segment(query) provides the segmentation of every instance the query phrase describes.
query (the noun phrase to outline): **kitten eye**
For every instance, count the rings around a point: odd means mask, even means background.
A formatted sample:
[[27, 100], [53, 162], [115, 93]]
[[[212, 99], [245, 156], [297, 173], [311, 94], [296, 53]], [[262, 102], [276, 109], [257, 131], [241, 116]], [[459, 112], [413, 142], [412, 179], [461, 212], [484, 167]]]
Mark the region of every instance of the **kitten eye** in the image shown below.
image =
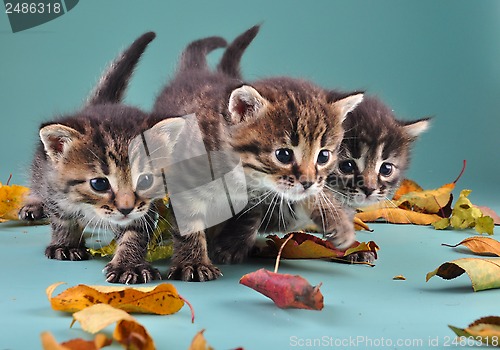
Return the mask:
[[381, 175], [386, 177], [391, 175], [393, 171], [394, 168], [393, 164], [389, 163], [382, 163], [382, 164], [380, 168], [379, 172]]
[[353, 174], [356, 168], [355, 162], [351, 160], [347, 160], [340, 163], [339, 166], [340, 171], [345, 174]]
[[136, 190], [142, 191], [140, 190], [145, 190], [149, 189], [153, 185], [154, 179], [153, 175], [151, 174], [141, 174], [138, 179], [137, 182]]
[[321, 150], [318, 156], [317, 161], [318, 164], [324, 164], [328, 162], [330, 158], [330, 151], [326, 150]]
[[293, 151], [290, 149], [284, 148], [282, 148], [275, 151], [276, 158], [282, 163], [284, 164], [288, 164], [292, 162], [293, 158]]
[[110, 185], [108, 179], [106, 178], [95, 178], [90, 180], [90, 184], [93, 189], [98, 192], [104, 192], [110, 189]]

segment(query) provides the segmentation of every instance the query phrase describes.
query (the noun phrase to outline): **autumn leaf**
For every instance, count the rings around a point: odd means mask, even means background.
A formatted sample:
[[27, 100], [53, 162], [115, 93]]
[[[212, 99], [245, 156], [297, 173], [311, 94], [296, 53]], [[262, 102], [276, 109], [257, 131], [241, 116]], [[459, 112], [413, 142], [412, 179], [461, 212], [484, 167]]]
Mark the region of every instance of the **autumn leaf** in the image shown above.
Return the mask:
[[73, 314], [73, 321], [72, 326], [75, 322], [79, 322], [83, 330], [93, 334], [100, 331], [114, 323], [117, 323], [113, 334], [113, 338], [122, 344], [128, 349], [149, 350], [155, 350], [155, 346], [153, 340], [145, 328], [135, 320], [136, 319], [126, 312], [116, 308], [108, 304], [95, 304]]
[[87, 286], [82, 284], [67, 289], [55, 297], [51, 296], [56, 287], [63, 283], [55, 283], [47, 288], [46, 292], [53, 309], [58, 311], [73, 312], [78, 311], [95, 304], [108, 304], [112, 306], [128, 312], [139, 313], [147, 313], [163, 315], [177, 313], [187, 301], [180, 296], [175, 288], [172, 284], [164, 283], [158, 285], [154, 287], [129, 287]]
[[494, 221], [495, 226], [496, 225], [500, 225], [500, 216], [492, 209], [488, 207], [484, 206], [474, 206], [480, 209], [483, 214], [483, 215], [491, 217]]
[[262, 269], [245, 275], [240, 279], [240, 283], [257, 291], [273, 300], [276, 305], [281, 308], [294, 308], [316, 310], [322, 310], [324, 305], [323, 302], [323, 296], [320, 291], [320, 285], [316, 286], [311, 286], [307, 280], [300, 276], [296, 275], [274, 273], [265, 269]]
[[10, 220], [18, 220], [18, 213], [23, 205], [23, 201], [29, 190], [28, 188], [23, 186], [17, 185], [9, 185], [10, 177], [5, 186], [0, 183], [0, 222], [4, 222]]
[[389, 223], [402, 224], [429, 225], [441, 219], [441, 216], [434, 214], [423, 213], [397, 207], [391, 204], [389, 206], [381, 207], [377, 209], [366, 209], [366, 211], [358, 212], [355, 217], [365, 222], [374, 222], [383, 219]]
[[487, 237], [483, 237], [473, 236], [475, 237], [470, 237], [463, 240], [457, 244], [453, 245], [443, 244], [444, 246], [453, 247], [457, 247], [461, 245], [465, 246], [475, 253], [480, 254], [490, 254], [495, 255], [500, 257], [500, 242], [492, 238]]
[[461, 229], [474, 228], [479, 233], [486, 233], [492, 235], [494, 228], [494, 222], [492, 218], [484, 215], [478, 207], [473, 206], [468, 197], [472, 190], [462, 190], [453, 208], [450, 218], [444, 218], [432, 224], [437, 229], [445, 229], [450, 226], [455, 229]]
[[497, 347], [500, 347], [500, 317], [496, 316], [487, 316], [479, 319], [470, 324], [467, 328], [463, 329], [449, 325], [449, 327], [457, 336], [462, 337], [471, 338], [475, 340], [480, 340], [483, 344], [490, 345]]
[[444, 263], [435, 270], [430, 272], [426, 276], [426, 282], [435, 275], [447, 280], [455, 278], [461, 275], [465, 272], [471, 280], [474, 291], [479, 291], [487, 289], [500, 288], [500, 259], [498, 258], [487, 259], [469, 258], [464, 258]]
[[[276, 235], [271, 235], [267, 236], [268, 240], [267, 242], [269, 250], [266, 254], [274, 257], [281, 247], [282, 251], [281, 258], [288, 259], [311, 259], [334, 258], [344, 258], [352, 254], [363, 252], [373, 252], [376, 259], [376, 252], [379, 248], [373, 241], [367, 242], [355, 242], [352, 247], [344, 251], [338, 249], [329, 241], [320, 238], [314, 235], [303, 232], [291, 232], [281, 238]], [[292, 240], [285, 241], [293, 234]]]
[[188, 350], [215, 350], [210, 346], [209, 346], [203, 334], [205, 330], [201, 330], [201, 331], [197, 333], [193, 339], [191, 344]]
[[423, 191], [423, 188], [414, 181], [409, 179], [404, 179], [399, 186], [399, 187], [393, 196], [393, 200], [398, 200], [402, 196], [412, 192], [419, 192]]
[[393, 280], [406, 280], [406, 278], [402, 275], [397, 275], [393, 277]]
[[104, 347], [111, 345], [112, 339], [107, 338], [107, 336], [101, 333], [96, 335], [94, 339], [89, 341], [78, 338], [59, 344], [50, 332], [43, 332], [41, 335], [42, 348], [45, 350], [98, 350]]

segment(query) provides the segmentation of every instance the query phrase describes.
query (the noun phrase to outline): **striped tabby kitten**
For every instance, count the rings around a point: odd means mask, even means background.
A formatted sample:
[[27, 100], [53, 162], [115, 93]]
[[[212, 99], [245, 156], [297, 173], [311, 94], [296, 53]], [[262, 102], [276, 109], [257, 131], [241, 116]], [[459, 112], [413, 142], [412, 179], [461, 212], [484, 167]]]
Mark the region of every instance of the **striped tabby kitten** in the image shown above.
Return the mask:
[[[328, 188], [332, 189], [340, 201], [353, 208], [369, 205], [382, 200], [391, 198], [393, 193], [399, 185], [409, 164], [411, 147], [413, 143], [421, 133], [428, 129], [430, 123], [429, 119], [421, 119], [413, 121], [400, 121], [395, 118], [393, 112], [383, 103], [379, 99], [370, 96], [365, 98], [363, 102], [354, 110], [350, 112], [351, 116], [344, 121], [345, 135], [339, 154], [339, 165], [328, 178]], [[343, 97], [343, 93], [337, 93], [338, 99]]]
[[31, 193], [20, 213], [20, 219], [33, 220], [49, 217], [53, 238], [44, 253], [50, 259], [78, 261], [88, 259], [89, 255], [84, 242], [83, 231], [88, 227], [108, 229], [112, 231], [118, 244], [113, 259], [105, 267], [106, 281], [114, 283], [145, 283], [162, 277], [144, 258], [150, 232], [156, 220], [153, 199], [164, 196], [163, 183], [147, 162], [142, 161], [133, 145], [139, 135], [148, 130], [167, 145], [175, 140], [175, 135], [168, 135], [171, 123], [183, 123], [177, 119], [154, 121], [145, 113], [135, 108], [120, 104], [129, 79], [134, 68], [147, 46], [155, 37], [155, 33], [146, 33], [136, 40], [111, 66], [101, 80], [84, 108], [72, 115], [62, 117], [42, 125], [40, 131], [41, 142], [33, 160], [31, 182]]
[[[354, 240], [353, 224], [337, 207], [335, 198], [323, 190], [327, 176], [337, 167], [337, 154], [343, 135], [342, 122], [346, 116], [362, 99], [362, 94], [357, 94], [334, 101], [330, 93], [306, 81], [288, 78], [275, 78], [260, 80], [248, 85], [240, 81], [238, 65], [231, 65], [231, 55], [240, 55], [256, 34], [259, 27], [254, 27], [236, 39], [229, 47], [216, 72], [208, 71], [204, 56], [211, 50], [226, 45], [223, 39], [215, 37], [195, 41], [188, 46], [181, 57], [180, 67], [176, 75], [159, 96], [154, 107], [154, 113], [160, 115], [175, 115], [196, 114], [207, 151], [233, 151], [240, 158], [247, 177], [250, 201], [246, 209], [226, 222], [206, 230], [202, 224], [205, 213], [199, 199], [193, 199], [190, 206], [182, 209], [192, 214], [192, 228], [189, 235], [178, 235], [174, 241], [174, 254], [169, 277], [184, 280], [206, 281], [217, 278], [221, 273], [212, 263], [210, 259], [224, 263], [234, 263], [242, 261], [253, 247], [257, 232], [270, 231], [284, 231], [311, 221], [320, 226], [327, 237], [340, 247], [348, 247]], [[212, 193], [205, 193], [208, 204]], [[270, 218], [277, 215], [281, 220]]]

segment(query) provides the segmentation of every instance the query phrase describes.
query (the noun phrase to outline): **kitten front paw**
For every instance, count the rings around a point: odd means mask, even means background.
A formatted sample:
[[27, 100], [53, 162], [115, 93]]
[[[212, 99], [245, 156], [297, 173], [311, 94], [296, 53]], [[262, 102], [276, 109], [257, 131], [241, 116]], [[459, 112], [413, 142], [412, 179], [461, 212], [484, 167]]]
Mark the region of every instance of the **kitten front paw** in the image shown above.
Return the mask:
[[61, 260], [78, 261], [87, 260], [91, 257], [85, 246], [81, 247], [71, 247], [56, 245], [49, 245], [45, 251], [45, 256], [51, 259]]
[[161, 276], [158, 270], [149, 263], [145, 262], [135, 265], [118, 265], [111, 263], [107, 264], [103, 271], [106, 276], [106, 281], [110, 283], [135, 284], [147, 283], [154, 280], [161, 280]]
[[209, 254], [212, 261], [222, 264], [239, 264], [246, 260], [250, 254], [254, 246], [249, 245], [244, 242], [240, 242], [230, 241], [226, 242], [222, 241], [218, 241], [209, 251]]
[[180, 263], [174, 263], [170, 269], [168, 275], [168, 279], [173, 279], [191, 282], [201, 282], [213, 280], [217, 279], [218, 277], [222, 275], [221, 271], [215, 266], [210, 263], [205, 263], [197, 262], [195, 263], [184, 262]]
[[35, 203], [27, 204], [21, 208], [18, 214], [20, 220], [33, 221], [41, 220], [47, 217], [44, 212], [43, 208], [43, 204], [40, 202]]
[[333, 232], [325, 234], [325, 238], [329, 241], [332, 242], [335, 247], [341, 250], [345, 250], [349, 248], [355, 241], [355, 234], [354, 229], [350, 230], [334, 230]]

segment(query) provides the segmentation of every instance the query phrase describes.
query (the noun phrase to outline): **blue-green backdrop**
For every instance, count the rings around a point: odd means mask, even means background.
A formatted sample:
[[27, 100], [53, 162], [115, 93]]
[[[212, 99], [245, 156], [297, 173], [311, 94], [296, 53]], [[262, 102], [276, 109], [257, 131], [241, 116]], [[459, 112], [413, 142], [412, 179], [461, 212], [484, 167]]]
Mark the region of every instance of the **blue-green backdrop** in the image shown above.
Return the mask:
[[[79, 107], [106, 65], [122, 49], [143, 32], [152, 30], [159, 34], [146, 53], [133, 79], [126, 99], [128, 103], [149, 109], [157, 93], [175, 67], [179, 53], [190, 40], [210, 35], [221, 35], [230, 40], [255, 23], [263, 23], [262, 30], [243, 58], [244, 75], [249, 79], [273, 75], [288, 75], [310, 79], [326, 87], [365, 90], [382, 98], [403, 119], [434, 116], [432, 128], [416, 145], [409, 175], [426, 187], [435, 187], [454, 179], [461, 167], [463, 158], [468, 160], [468, 168], [458, 187], [472, 188], [474, 197], [493, 203], [500, 193], [499, 177], [500, 169], [499, 149], [500, 113], [500, 2], [494, 0], [406, 1], [390, 0], [368, 1], [359, 0], [339, 1], [267, 1], [255, 0], [250, 3], [195, 1], [84, 0], [63, 16], [38, 27], [12, 34], [5, 14], [0, 14], [0, 96], [1, 100], [0, 181], [5, 182], [11, 172], [15, 182], [26, 183], [26, 172], [37, 136], [38, 124], [59, 113], [71, 112]], [[211, 56], [212, 62], [219, 57], [217, 52]]]

